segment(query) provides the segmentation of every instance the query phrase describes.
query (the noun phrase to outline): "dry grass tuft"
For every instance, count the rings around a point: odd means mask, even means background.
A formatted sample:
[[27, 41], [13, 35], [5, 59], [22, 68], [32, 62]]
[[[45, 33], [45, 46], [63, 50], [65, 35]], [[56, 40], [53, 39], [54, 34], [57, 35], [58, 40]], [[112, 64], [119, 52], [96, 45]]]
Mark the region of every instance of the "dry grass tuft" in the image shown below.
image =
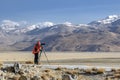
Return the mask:
[[60, 70], [60, 72], [63, 68], [62, 67], [58, 67], [54, 70]]
[[85, 69], [84, 72], [90, 74], [94, 71], [91, 69]]
[[83, 75], [79, 75], [78, 78], [78, 80], [84, 80], [84, 76]]
[[92, 71], [97, 71], [97, 69], [98, 68], [94, 67], [93, 66]]
[[62, 80], [64, 79], [58, 78], [55, 80]]
[[96, 72], [99, 74], [101, 74], [105, 72], [105, 69], [103, 68], [99, 68], [99, 70], [98, 68]]
[[73, 75], [76, 74], [80, 73], [79, 72], [78, 70], [66, 70], [65, 73]]
[[32, 61], [26, 61], [25, 64], [34, 64], [34, 62]]
[[112, 80], [110, 77], [106, 77], [105, 80]]
[[44, 72], [48, 73], [52, 70], [49, 69], [45, 69]]
[[55, 77], [55, 73], [54, 75], [51, 71], [51, 73], [49, 73], [49, 77], [54, 78]]
[[0, 66], [3, 66], [3, 62], [0, 62]]
[[113, 74], [114, 78], [120, 78], [120, 74], [114, 74], [114, 76]]
[[13, 80], [19, 80], [20, 76], [18, 75], [17, 75], [13, 77]]
[[120, 71], [120, 69], [117, 69], [117, 71]]
[[120, 74], [120, 69], [118, 69], [114, 72], [117, 74]]
[[98, 68], [100, 69], [94, 68], [87, 68], [89, 69], [85, 69], [84, 72], [90, 74], [101, 74], [105, 72], [105, 69], [103, 68]]
[[44, 75], [43, 75], [40, 77], [44, 80], [49, 80], [48, 76]]
[[[20, 76], [18, 80], [27, 80], [27, 77], [25, 76]], [[13, 80], [14, 80], [14, 79], [13, 78]]]
[[117, 69], [113, 68], [112, 67], [111, 72], [116, 72], [116, 70]]

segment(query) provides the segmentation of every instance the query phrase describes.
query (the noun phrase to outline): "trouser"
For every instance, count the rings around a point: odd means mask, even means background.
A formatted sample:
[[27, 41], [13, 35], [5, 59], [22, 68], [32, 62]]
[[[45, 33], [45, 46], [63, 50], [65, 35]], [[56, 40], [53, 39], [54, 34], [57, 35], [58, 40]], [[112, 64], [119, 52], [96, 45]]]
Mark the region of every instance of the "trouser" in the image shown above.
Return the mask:
[[38, 53], [35, 53], [34, 56], [34, 63], [37, 64], [38, 64]]

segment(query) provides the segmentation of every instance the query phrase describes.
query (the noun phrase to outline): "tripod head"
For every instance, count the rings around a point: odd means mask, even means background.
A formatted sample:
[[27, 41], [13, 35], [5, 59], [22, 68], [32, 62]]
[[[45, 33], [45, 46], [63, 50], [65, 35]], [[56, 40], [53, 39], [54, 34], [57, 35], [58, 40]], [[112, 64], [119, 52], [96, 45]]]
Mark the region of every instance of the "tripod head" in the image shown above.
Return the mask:
[[44, 49], [45, 42], [43, 42], [39, 45], [41, 45], [41, 50], [39, 51], [43, 51]]
[[41, 45], [45, 45], [46, 44], [42, 42]]

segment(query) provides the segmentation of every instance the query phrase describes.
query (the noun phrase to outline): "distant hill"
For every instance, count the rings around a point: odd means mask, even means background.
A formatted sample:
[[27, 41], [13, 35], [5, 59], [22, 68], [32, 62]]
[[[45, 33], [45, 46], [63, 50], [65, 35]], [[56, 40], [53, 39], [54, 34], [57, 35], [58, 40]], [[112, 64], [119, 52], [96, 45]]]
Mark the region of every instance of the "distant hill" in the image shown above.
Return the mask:
[[8, 20], [1, 22], [0, 29], [0, 50], [32, 50], [33, 47], [36, 42], [36, 41], [41, 40], [41, 42], [45, 42], [47, 44], [44, 46], [46, 51], [87, 51], [108, 51], [106, 52], [113, 51], [120, 51], [120, 16], [118, 15], [111, 15], [113, 16], [109, 16], [104, 19], [96, 21], [93, 21], [88, 24], [73, 24], [68, 22], [61, 24], [55, 24], [51, 22], [45, 22], [37, 24], [31, 25], [20, 24], [20, 23]]

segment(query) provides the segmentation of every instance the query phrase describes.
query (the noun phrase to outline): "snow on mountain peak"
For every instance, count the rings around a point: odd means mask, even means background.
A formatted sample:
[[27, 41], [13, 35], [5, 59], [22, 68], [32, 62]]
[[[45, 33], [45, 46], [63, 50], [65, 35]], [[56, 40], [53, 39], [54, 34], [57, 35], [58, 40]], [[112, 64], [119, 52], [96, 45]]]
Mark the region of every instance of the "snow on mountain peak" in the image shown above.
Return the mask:
[[42, 23], [38, 23], [34, 25], [29, 26], [25, 28], [21, 29], [21, 32], [25, 32], [33, 30], [37, 28], [40, 29], [53, 26], [55, 24], [51, 22], [40, 22]]
[[9, 20], [3, 20], [0, 26], [2, 29], [7, 31], [14, 30], [18, 27], [20, 26], [20, 24], [16, 22]]
[[106, 18], [112, 19], [119, 18], [119, 16], [117, 15], [111, 15]]
[[117, 20], [120, 19], [120, 16], [118, 15], [111, 15], [109, 16], [104, 19], [97, 21], [104, 24], [108, 24]]
[[79, 27], [84, 26], [90, 26], [86, 24], [80, 24], [77, 26], [81, 26]]
[[62, 24], [69, 26], [72, 26], [72, 23], [68, 22], [66, 22]]
[[45, 27], [50, 27], [54, 25], [54, 23], [50, 22], [44, 22], [39, 24], [42, 26]]
[[54, 23], [50, 22], [40, 22], [42, 23], [38, 23], [34, 26], [37, 26], [33, 28], [39, 28], [39, 29], [47, 27], [50, 27], [54, 25]]
[[2, 25], [15, 26], [13, 25], [18, 26], [20, 25], [18, 24], [20, 23], [9, 20], [3, 20], [2, 23]]

